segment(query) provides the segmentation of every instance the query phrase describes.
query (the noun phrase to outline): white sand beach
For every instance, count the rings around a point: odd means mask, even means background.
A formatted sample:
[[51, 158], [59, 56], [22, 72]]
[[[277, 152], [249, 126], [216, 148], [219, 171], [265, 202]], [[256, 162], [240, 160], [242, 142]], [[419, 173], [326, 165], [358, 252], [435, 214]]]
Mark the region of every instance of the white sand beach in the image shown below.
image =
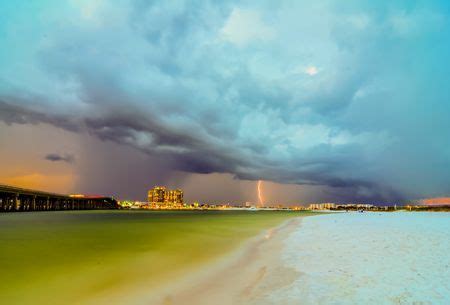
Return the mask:
[[268, 231], [247, 243], [238, 250], [220, 261], [173, 283], [148, 297], [140, 299], [139, 304], [184, 305], [198, 305], [215, 304], [222, 305], [315, 304], [450, 304], [450, 243], [448, 236], [450, 221], [450, 213], [342, 213], [290, 220], [281, 226]]

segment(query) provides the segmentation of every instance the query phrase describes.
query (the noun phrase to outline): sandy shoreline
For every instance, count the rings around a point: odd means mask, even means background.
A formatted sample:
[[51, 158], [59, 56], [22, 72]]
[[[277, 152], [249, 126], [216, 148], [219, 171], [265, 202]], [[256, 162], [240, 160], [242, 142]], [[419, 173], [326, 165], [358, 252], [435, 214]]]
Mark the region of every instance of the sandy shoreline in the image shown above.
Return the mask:
[[176, 280], [171, 284], [158, 289], [148, 296], [141, 296], [134, 304], [182, 305], [188, 305], [217, 304], [221, 305], [252, 304], [266, 304], [265, 295], [273, 289], [277, 289], [290, 284], [298, 277], [298, 271], [285, 267], [281, 264], [280, 257], [283, 241], [288, 235], [300, 225], [302, 218], [298, 217], [290, 220], [275, 228], [269, 229], [246, 243], [237, 250], [212, 264], [204, 266], [197, 272], [193, 272], [189, 276]]

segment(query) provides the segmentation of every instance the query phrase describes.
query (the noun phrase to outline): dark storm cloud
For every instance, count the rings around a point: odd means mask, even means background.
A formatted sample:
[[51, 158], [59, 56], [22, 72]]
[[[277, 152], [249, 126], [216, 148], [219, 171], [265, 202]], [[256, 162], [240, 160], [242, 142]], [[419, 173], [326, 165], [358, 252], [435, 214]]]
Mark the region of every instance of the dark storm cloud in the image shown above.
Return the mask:
[[32, 124], [45, 123], [53, 125], [62, 128], [66, 130], [75, 132], [79, 131], [79, 127], [73, 118], [68, 115], [56, 115], [50, 111], [34, 110], [32, 106], [28, 105], [22, 105], [22, 102], [14, 99], [8, 103], [5, 101], [8, 98], [4, 98], [4, 100], [0, 99], [0, 120], [4, 122], [9, 125], [14, 123], [19, 124]]
[[[152, 2], [139, 1], [119, 4], [105, 1], [101, 5], [85, 7], [79, 3], [73, 5], [67, 16], [54, 16], [51, 11], [43, 10], [42, 15], [64, 21], [57, 30], [45, 22], [29, 34], [30, 40], [22, 49], [29, 53], [27, 57], [13, 57], [2, 65], [0, 95], [0, 119], [8, 124], [48, 124], [132, 148], [158, 160], [170, 169], [194, 173], [229, 173], [240, 179], [273, 181], [283, 183], [331, 187], [333, 197], [345, 200], [384, 201], [449, 193], [449, 137], [450, 94], [447, 84], [449, 66], [447, 57], [450, 52], [448, 3], [437, 1], [411, 3], [401, 1], [397, 3], [363, 1], [349, 5], [336, 1], [327, 1], [320, 6], [282, 1], [278, 4], [227, 2], [214, 3]], [[41, 41], [38, 34], [45, 31], [47, 39]]]
[[60, 162], [73, 163], [75, 160], [74, 156], [70, 154], [66, 154], [62, 155], [57, 153], [50, 153], [45, 156], [45, 160], [51, 161], [54, 162]]

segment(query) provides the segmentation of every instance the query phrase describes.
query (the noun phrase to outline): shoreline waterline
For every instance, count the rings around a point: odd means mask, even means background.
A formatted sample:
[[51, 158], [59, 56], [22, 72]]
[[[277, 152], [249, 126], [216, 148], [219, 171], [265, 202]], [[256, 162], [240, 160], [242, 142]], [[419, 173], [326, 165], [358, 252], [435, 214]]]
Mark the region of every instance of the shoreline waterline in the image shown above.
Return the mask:
[[240, 247], [217, 260], [203, 266], [200, 270], [196, 270], [175, 282], [138, 298], [129, 304], [186, 305], [202, 305], [215, 304], [219, 305], [260, 304], [268, 288], [279, 288], [291, 284], [298, 276], [298, 272], [294, 269], [283, 266], [279, 259], [285, 239], [295, 230], [301, 226], [301, 222], [304, 217], [300, 216], [290, 219], [275, 227], [263, 230], [260, 234], [244, 242]]
[[168, 286], [158, 294], [135, 304], [176, 305], [260, 305], [283, 304], [287, 305], [332, 304], [346, 305], [355, 304], [422, 304], [449, 305], [450, 286], [447, 281], [450, 276], [450, 242], [446, 236], [450, 227], [450, 213], [417, 213], [399, 212], [395, 213], [355, 213], [325, 214], [318, 217], [294, 218], [247, 241], [244, 245], [221, 261], [204, 267], [200, 272], [195, 272], [174, 284]]

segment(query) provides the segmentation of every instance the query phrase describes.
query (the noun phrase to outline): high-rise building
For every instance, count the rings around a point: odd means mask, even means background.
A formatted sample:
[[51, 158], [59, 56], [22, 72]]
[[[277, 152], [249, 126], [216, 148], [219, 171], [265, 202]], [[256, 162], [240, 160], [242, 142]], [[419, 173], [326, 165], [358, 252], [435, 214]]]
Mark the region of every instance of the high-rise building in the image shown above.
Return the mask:
[[184, 200], [183, 195], [183, 191], [180, 189], [175, 189], [177, 190], [173, 190], [173, 196], [172, 194], [173, 201], [174, 203], [179, 204], [183, 204]]
[[163, 203], [165, 202], [166, 194], [166, 188], [162, 186], [155, 186], [154, 188], [148, 191], [148, 202], [153, 203]]
[[155, 186], [154, 188], [148, 191], [148, 202], [151, 203], [155, 203], [171, 205], [176, 204], [178, 205], [183, 204], [183, 191], [180, 189], [170, 190], [163, 186]]
[[314, 210], [326, 210], [333, 209], [337, 206], [333, 203], [320, 203], [318, 204], [311, 204], [309, 205], [309, 209]]

